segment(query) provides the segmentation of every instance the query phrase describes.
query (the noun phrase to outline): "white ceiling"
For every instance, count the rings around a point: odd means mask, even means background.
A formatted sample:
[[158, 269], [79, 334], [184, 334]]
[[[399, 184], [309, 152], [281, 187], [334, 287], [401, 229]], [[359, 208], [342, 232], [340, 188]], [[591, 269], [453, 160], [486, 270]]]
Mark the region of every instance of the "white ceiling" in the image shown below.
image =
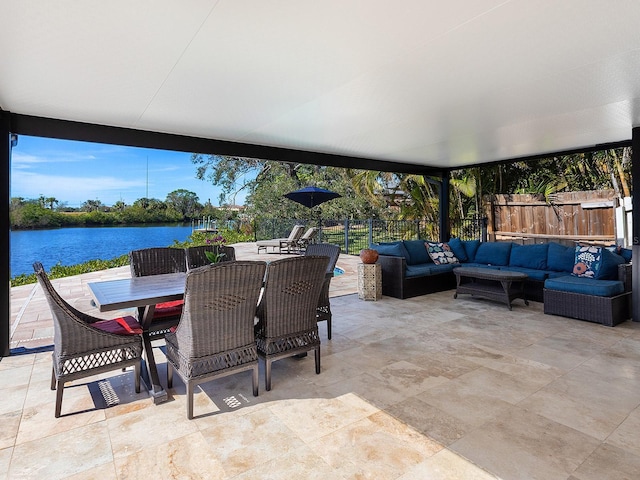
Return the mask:
[[579, 148], [631, 139], [631, 128], [640, 124], [640, 1], [634, 0], [247, 0], [0, 0], [0, 107], [13, 113], [303, 150], [442, 167], [452, 167]]

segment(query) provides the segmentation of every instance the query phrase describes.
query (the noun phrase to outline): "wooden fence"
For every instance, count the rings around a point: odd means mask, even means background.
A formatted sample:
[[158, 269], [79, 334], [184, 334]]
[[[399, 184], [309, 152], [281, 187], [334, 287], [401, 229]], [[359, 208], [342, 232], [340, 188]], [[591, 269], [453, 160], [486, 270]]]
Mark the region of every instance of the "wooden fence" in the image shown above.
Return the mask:
[[519, 243], [546, 243], [552, 241], [570, 245], [578, 241], [586, 243], [610, 245], [618, 243], [626, 243], [619, 232], [627, 232], [626, 227], [615, 224], [627, 218], [618, 214], [618, 221], [616, 210], [620, 208], [620, 202], [613, 189], [600, 191], [571, 192], [555, 194], [546, 201], [543, 195], [523, 194], [506, 194], [496, 195], [486, 198], [484, 204], [488, 222], [488, 237], [490, 241], [513, 241]]

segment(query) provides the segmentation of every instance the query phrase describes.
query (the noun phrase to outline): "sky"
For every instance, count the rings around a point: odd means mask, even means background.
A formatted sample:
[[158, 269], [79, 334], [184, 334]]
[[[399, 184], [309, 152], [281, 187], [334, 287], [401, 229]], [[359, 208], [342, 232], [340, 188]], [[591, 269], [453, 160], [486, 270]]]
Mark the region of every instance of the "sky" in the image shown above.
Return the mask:
[[[196, 166], [191, 163], [191, 154], [150, 149], [33, 137], [20, 135], [17, 146], [12, 149], [11, 164], [11, 197], [22, 197], [26, 199], [37, 199], [41, 196], [54, 198], [70, 207], [79, 207], [87, 200], [97, 200], [110, 207], [120, 199], [130, 206], [137, 199], [146, 197], [165, 200], [168, 193], [178, 189], [193, 191], [204, 205], [209, 199], [214, 206], [219, 206], [220, 189], [207, 181], [196, 179]], [[244, 194], [241, 190], [234, 201], [240, 205], [244, 204]]]

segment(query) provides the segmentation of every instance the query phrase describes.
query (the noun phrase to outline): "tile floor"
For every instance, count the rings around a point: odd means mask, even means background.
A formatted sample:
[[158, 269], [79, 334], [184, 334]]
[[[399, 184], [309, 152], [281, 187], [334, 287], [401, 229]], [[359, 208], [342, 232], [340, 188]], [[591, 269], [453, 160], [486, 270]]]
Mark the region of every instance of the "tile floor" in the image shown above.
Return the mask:
[[[11, 355], [0, 361], [0, 478], [99, 479], [151, 478], [270, 479], [530, 479], [597, 480], [640, 479], [640, 323], [626, 322], [614, 328], [542, 314], [542, 305], [534, 302], [527, 308], [517, 299], [511, 312], [503, 305], [468, 297], [453, 300], [451, 291], [405, 300], [386, 297], [376, 302], [363, 302], [353, 293], [332, 298], [333, 340], [326, 340], [326, 326], [321, 323], [322, 373], [315, 375], [312, 355], [301, 359], [292, 358], [273, 363], [273, 391], [265, 392], [262, 369], [260, 395], [253, 398], [249, 371], [205, 384], [195, 399], [196, 420], [186, 420], [185, 388], [177, 376], [167, 403], [155, 406], [146, 393], [134, 394], [132, 371], [116, 372], [73, 384], [65, 390], [62, 419], [53, 418], [55, 395], [50, 389], [50, 352]], [[16, 349], [46, 344], [51, 326], [38, 291], [12, 292], [16, 309], [12, 324]], [[58, 283], [63, 295], [76, 297], [76, 306], [91, 308], [84, 280], [70, 279]], [[355, 285], [352, 268], [357, 258], [340, 259], [347, 272], [332, 292], [349, 293]], [[100, 392], [101, 385], [114, 389], [120, 403], [108, 407]], [[126, 268], [103, 274], [127, 275]], [[161, 341], [155, 350], [163, 362]], [[160, 364], [161, 379], [166, 382], [164, 364]]]

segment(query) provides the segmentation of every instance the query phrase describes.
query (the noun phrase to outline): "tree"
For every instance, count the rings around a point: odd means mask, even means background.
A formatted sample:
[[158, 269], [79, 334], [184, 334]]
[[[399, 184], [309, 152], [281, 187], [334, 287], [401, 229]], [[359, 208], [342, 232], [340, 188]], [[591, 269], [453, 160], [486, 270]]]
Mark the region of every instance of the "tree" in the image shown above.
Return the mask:
[[124, 211], [125, 207], [126, 209], [126, 204], [124, 201], [120, 200], [118, 200], [118, 201], [114, 203], [113, 207], [112, 207], [114, 211], [118, 211], [119, 212]]
[[202, 208], [202, 206], [199, 202], [199, 197], [193, 192], [183, 189], [179, 189], [169, 193], [166, 198], [165, 202], [168, 208], [170, 208], [179, 213], [183, 219], [192, 218], [196, 217]]
[[[317, 220], [321, 213], [323, 218], [358, 219], [381, 216], [383, 210], [356, 193], [350, 179], [349, 173], [345, 169], [287, 162], [270, 161], [244, 158], [194, 154], [191, 161], [197, 165], [197, 178], [209, 180], [215, 185], [222, 187], [221, 204], [229, 197], [235, 198], [237, 192], [244, 189], [247, 193], [247, 214], [257, 216], [272, 218], [310, 220]], [[343, 196], [311, 210], [285, 198], [284, 194], [308, 185], [312, 185], [332, 190]]]
[[103, 205], [101, 201], [96, 199], [97, 200], [88, 200], [83, 203], [80, 210], [88, 212], [97, 211], [98, 211], [102, 209]]

